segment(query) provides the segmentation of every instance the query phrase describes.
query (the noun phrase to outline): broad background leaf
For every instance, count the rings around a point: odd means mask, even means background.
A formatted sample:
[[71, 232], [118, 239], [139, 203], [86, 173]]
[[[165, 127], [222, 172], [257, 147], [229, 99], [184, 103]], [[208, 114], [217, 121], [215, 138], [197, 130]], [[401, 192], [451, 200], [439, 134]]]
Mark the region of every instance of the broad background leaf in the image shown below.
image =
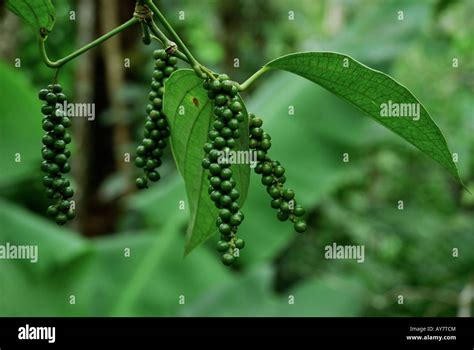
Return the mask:
[[55, 19], [55, 10], [50, 0], [7, 0], [7, 5], [9, 9], [29, 24], [36, 33], [39, 33], [40, 29], [44, 28], [50, 33], [54, 25]]
[[[36, 166], [38, 170], [41, 160], [41, 137], [42, 133], [41, 126], [41, 103], [38, 99], [35, 90], [20, 72], [12, 69], [2, 62], [0, 62], [0, 75], [2, 78], [2, 85], [9, 88], [2, 89], [2, 99], [0, 99], [0, 152], [2, 164], [0, 175], [0, 183], [3, 187], [7, 187], [17, 181], [30, 177]], [[21, 161], [17, 162], [16, 156], [21, 156]]]
[[[371, 117], [409, 142], [433, 159], [443, 167], [462, 184], [456, 166], [453, 161], [445, 139], [443, 135], [424, 107], [408, 89], [384, 73], [374, 70], [360, 63], [346, 55], [330, 52], [303, 52], [283, 56], [268, 63], [265, 67], [288, 71], [301, 76], [314, 82], [346, 100], [365, 112]], [[394, 103], [414, 103], [420, 105], [420, 117], [418, 121], [408, 117], [380, 117], [380, 106], [390, 100]]]
[[[208, 194], [208, 172], [201, 167], [201, 162], [204, 156], [203, 144], [207, 142], [207, 134], [213, 119], [213, 107], [202, 85], [202, 80], [195, 75], [194, 71], [181, 69], [172, 74], [166, 83], [163, 109], [168, 119], [171, 131], [170, 144], [178, 168], [185, 181], [186, 190], [191, 214], [191, 220], [188, 228], [185, 249], [186, 254], [217, 232], [215, 221], [218, 215], [218, 211]], [[239, 203], [242, 207], [248, 192], [250, 169], [248, 165], [233, 165], [232, 168], [240, 195]], [[243, 150], [248, 150], [248, 121], [247, 119], [240, 124], [241, 137], [237, 140], [236, 151]]]

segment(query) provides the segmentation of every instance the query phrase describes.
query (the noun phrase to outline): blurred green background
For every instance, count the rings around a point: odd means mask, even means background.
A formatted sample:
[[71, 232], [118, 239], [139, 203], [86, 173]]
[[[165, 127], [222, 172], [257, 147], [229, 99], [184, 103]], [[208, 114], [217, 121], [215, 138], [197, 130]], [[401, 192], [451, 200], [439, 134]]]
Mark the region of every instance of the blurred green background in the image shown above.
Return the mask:
[[[73, 179], [79, 217], [69, 226], [62, 229], [45, 217], [46, 200], [40, 180], [41, 116], [37, 91], [52, 81], [53, 72], [42, 65], [33, 33], [1, 4], [0, 13], [0, 152], [0, 244], [36, 244], [39, 248], [39, 262], [0, 260], [0, 316], [437, 316], [472, 316], [474, 309], [474, 197], [463, 190], [433, 161], [341, 100], [302, 78], [283, 73], [270, 73], [258, 82], [246, 96], [249, 110], [262, 117], [274, 141], [271, 155], [287, 168], [288, 183], [308, 212], [309, 231], [299, 236], [289, 224], [279, 223], [257, 175], [252, 181], [240, 234], [247, 244], [236, 267], [224, 268], [214, 248], [217, 236], [183, 259], [184, 234], [189, 214], [178, 206], [185, 198], [184, 187], [168, 150], [162, 170], [162, 181], [143, 192], [134, 191], [133, 181], [136, 169], [124, 158], [133, 153], [140, 138], [153, 63], [151, 53], [157, 45], [143, 46], [139, 27], [132, 29], [60, 70], [60, 81], [73, 101], [96, 103], [96, 120], [73, 119]], [[219, 72], [227, 72], [234, 80], [243, 81], [268, 60], [290, 52], [307, 50], [338, 51], [389, 74], [409, 88], [422, 101], [444, 133], [453, 152], [458, 153], [461, 178], [474, 191], [474, 29], [472, 1], [423, 1], [201, 0], [161, 1], [156, 2], [202, 63]], [[53, 0], [59, 18], [47, 44], [51, 57], [57, 59], [131, 17], [134, 1]], [[333, 243], [365, 245], [365, 262], [324, 259], [324, 247]], [[350, 162], [342, 162], [343, 153], [349, 153]], [[128, 58], [131, 68], [124, 68], [123, 61]], [[15, 162], [15, 154], [21, 154], [21, 162]], [[453, 67], [453, 58], [458, 58], [459, 66]], [[401, 199], [405, 209], [397, 209]], [[292, 105], [296, 114], [287, 112]], [[233, 66], [237, 57], [241, 66]], [[453, 248], [460, 254], [453, 258]]]

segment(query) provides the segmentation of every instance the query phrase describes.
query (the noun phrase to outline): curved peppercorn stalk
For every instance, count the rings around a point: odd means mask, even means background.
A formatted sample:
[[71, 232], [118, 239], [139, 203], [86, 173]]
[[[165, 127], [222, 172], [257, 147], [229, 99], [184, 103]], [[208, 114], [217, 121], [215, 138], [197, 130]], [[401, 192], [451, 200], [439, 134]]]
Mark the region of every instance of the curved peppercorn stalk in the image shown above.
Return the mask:
[[42, 123], [42, 129], [47, 132], [42, 139], [43, 146], [42, 151], [43, 162], [40, 169], [47, 174], [43, 178], [43, 185], [47, 188], [46, 193], [48, 198], [56, 200], [56, 203], [48, 207], [47, 212], [48, 216], [54, 217], [57, 224], [64, 225], [68, 220], [72, 220], [75, 215], [75, 211], [71, 201], [69, 199], [74, 195], [74, 191], [70, 185], [70, 181], [61, 175], [70, 172], [70, 166], [67, 161], [71, 154], [66, 145], [71, 142], [71, 137], [67, 130], [71, 125], [71, 121], [59, 107], [61, 104], [66, 103], [66, 96], [62, 92], [62, 87], [58, 84], [54, 84], [45, 89], [40, 90], [39, 95], [40, 100], [47, 102], [42, 106], [41, 110], [44, 115]]
[[232, 265], [239, 256], [239, 252], [245, 245], [244, 241], [237, 237], [238, 226], [242, 223], [244, 216], [237, 201], [240, 196], [239, 192], [236, 188], [236, 183], [231, 168], [231, 164], [224, 155], [235, 149], [236, 141], [240, 136], [239, 123], [244, 121], [243, 107], [239, 101], [237, 89], [227, 75], [223, 74], [215, 80], [208, 80], [204, 81], [204, 87], [208, 92], [208, 96], [214, 107], [214, 119], [208, 134], [208, 142], [204, 145], [205, 157], [202, 162], [202, 167], [209, 171], [209, 196], [219, 210], [219, 214], [216, 223], [222, 239], [217, 243], [217, 250], [222, 253], [222, 262], [226, 265]]
[[162, 109], [164, 89], [164, 85], [169, 76], [176, 70], [177, 58], [173, 56], [168, 55], [165, 50], [155, 50], [153, 54], [155, 61], [155, 67], [153, 74], [149, 96], [150, 103], [147, 106], [146, 110], [148, 115], [145, 123], [144, 138], [141, 145], [137, 147], [136, 153], [135, 164], [138, 168], [143, 168], [144, 174], [136, 179], [136, 185], [139, 189], [148, 188], [148, 180], [155, 182], [160, 179], [160, 175], [157, 170], [162, 163], [161, 158], [163, 154], [163, 149], [166, 147], [170, 132], [169, 126]]
[[283, 186], [286, 180], [284, 167], [277, 161], [273, 160], [266, 154], [271, 147], [271, 136], [262, 129], [263, 124], [262, 120], [249, 113], [249, 128], [250, 134], [249, 147], [257, 152], [257, 163], [254, 172], [262, 175], [261, 183], [267, 187], [267, 193], [272, 197], [271, 207], [278, 210], [277, 217], [280, 221], [285, 221], [289, 220], [293, 222], [295, 231], [300, 232], [305, 232], [307, 228], [306, 222], [301, 218], [305, 213], [304, 207], [296, 203], [294, 190], [286, 189]]

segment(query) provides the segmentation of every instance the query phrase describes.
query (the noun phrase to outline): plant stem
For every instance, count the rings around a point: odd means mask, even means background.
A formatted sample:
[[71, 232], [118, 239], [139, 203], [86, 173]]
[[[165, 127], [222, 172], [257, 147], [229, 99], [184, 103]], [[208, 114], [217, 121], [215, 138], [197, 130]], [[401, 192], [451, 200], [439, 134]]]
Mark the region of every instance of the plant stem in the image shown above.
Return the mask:
[[185, 54], [196, 73], [201, 77], [204, 77], [205, 75], [202, 71], [201, 66], [191, 53], [179, 36], [174, 30], [172, 26], [168, 22], [156, 5], [154, 4], [152, 0], [145, 0], [146, 5], [148, 5], [153, 12], [157, 17], [160, 22], [166, 29], [171, 35], [177, 44], [182, 50], [184, 54]]
[[40, 39], [40, 50], [43, 60], [48, 67], [55, 68], [59, 68], [71, 60], [79, 56], [89, 50], [95, 47], [117, 34], [121, 32], [139, 22], [138, 18], [132, 18], [118, 27], [81, 48], [75, 51], [63, 58], [56, 61], [51, 61], [48, 57], [46, 51], [45, 44], [45, 40]]
[[[156, 39], [160, 41], [165, 49], [169, 48], [167, 47], [175, 46], [175, 43], [168, 39], [165, 34], [161, 32], [161, 31], [154, 22], [152, 19], [151, 21], [147, 21], [146, 23], [152, 32], [156, 35]], [[188, 63], [190, 63], [190, 62], [186, 55], [181, 52], [182, 51], [176, 50], [173, 55], [182, 60]]]
[[241, 84], [235, 83], [235, 84], [239, 90], [240, 91], [244, 91], [262, 75], [269, 70], [270, 70], [270, 68], [266, 66], [264, 66], [256, 72], [243, 83]]

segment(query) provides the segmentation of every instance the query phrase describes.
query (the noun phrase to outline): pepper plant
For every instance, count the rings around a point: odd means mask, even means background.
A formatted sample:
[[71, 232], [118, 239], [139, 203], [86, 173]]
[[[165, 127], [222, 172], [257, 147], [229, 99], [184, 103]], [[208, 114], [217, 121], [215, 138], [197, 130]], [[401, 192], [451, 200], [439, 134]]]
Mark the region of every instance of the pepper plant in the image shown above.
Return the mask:
[[[55, 18], [54, 8], [50, 0], [7, 0], [9, 8], [31, 26], [38, 39], [41, 57], [45, 64], [52, 69], [52, 82], [39, 92], [39, 98], [44, 102], [42, 127], [44, 131], [41, 168], [46, 173], [43, 180], [47, 196], [54, 201], [46, 211], [60, 226], [75, 216], [70, 202], [74, 192], [64, 175], [71, 170], [67, 159], [72, 155], [67, 146], [72, 137], [66, 132], [72, 121], [56, 107], [67, 99], [59, 83], [59, 69], [69, 62], [132, 26], [140, 25], [142, 29], [142, 40], [145, 45], [156, 44], [161, 47], [153, 52], [154, 68], [152, 75], [142, 141], [136, 150], [135, 165], [142, 170], [135, 182], [138, 189], [145, 189], [160, 179], [159, 169], [164, 149], [169, 145], [178, 169], [184, 179], [191, 213], [185, 247], [186, 254], [216, 233], [221, 235], [216, 249], [222, 254], [222, 262], [226, 265], [234, 264], [245, 244], [237, 231], [244, 218], [244, 205], [248, 190], [251, 166], [266, 188], [271, 206], [276, 210], [276, 218], [281, 221], [290, 221], [295, 231], [301, 233], [306, 231], [305, 212], [292, 189], [285, 187], [287, 173], [284, 166], [270, 156], [271, 143], [276, 141], [263, 128], [263, 120], [248, 111], [240, 95], [267, 72], [282, 70], [301, 76], [319, 85], [365, 112], [368, 116], [400, 136], [438, 163], [462, 184], [444, 136], [420, 101], [405, 87], [384, 73], [371, 69], [347, 55], [333, 52], [299, 52], [280, 57], [267, 63], [243, 83], [234, 82], [227, 74], [214, 72], [196, 59], [169, 22], [152, 0], [138, 0], [134, 12], [128, 21], [81, 48], [58, 60], [52, 60], [47, 56], [46, 42], [53, 29]], [[182, 61], [189, 68], [177, 69], [178, 61]]]

